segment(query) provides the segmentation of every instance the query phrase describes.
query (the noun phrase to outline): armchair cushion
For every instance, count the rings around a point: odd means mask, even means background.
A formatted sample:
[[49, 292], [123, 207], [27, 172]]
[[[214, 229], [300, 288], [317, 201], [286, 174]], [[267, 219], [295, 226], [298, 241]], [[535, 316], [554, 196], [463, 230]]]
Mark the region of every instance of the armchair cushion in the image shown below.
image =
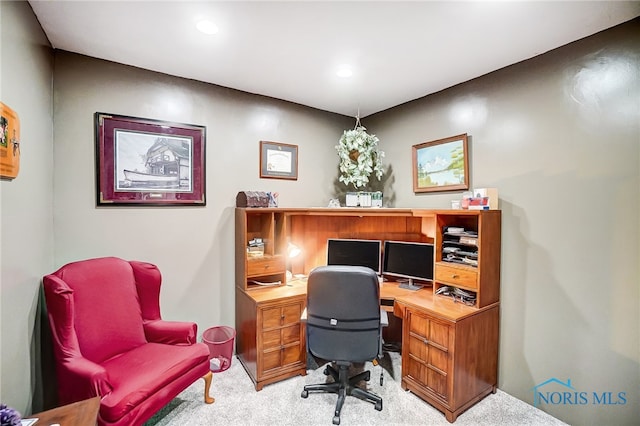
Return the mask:
[[208, 363], [209, 351], [205, 345], [178, 346], [153, 343], [148, 343], [106, 361], [102, 364], [108, 372], [110, 380], [113, 385], [113, 391], [105, 395], [101, 402], [100, 416], [110, 422], [114, 422], [123, 417], [130, 410], [131, 406], [138, 406], [153, 394], [165, 388], [171, 383], [183, 375], [185, 371], [190, 371], [203, 363]]

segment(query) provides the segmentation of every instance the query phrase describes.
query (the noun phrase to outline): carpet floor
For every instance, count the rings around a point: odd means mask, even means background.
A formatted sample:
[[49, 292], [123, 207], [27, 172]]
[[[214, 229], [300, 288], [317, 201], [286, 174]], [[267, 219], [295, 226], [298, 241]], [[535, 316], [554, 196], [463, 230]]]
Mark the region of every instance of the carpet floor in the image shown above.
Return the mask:
[[[307, 377], [298, 376], [264, 387], [262, 391], [256, 392], [251, 379], [235, 357], [229, 370], [214, 374], [211, 394], [216, 400], [214, 404], [208, 405], [203, 402], [204, 380], [199, 380], [181, 393], [149, 420], [144, 426], [255, 425], [331, 425], [337, 396], [333, 394], [311, 393], [307, 399], [301, 398], [301, 392], [305, 384], [324, 383], [328, 378], [323, 374], [324, 366], [308, 371]], [[404, 391], [400, 385], [401, 367], [400, 355], [396, 352], [387, 352], [379, 365], [374, 367], [369, 362], [360, 368], [371, 369], [371, 380], [366, 383], [366, 389], [383, 397], [383, 411], [375, 411], [373, 404], [348, 396], [342, 409], [340, 425], [344, 426], [377, 425], [449, 425], [443, 414], [410, 392]], [[496, 394], [491, 394], [459, 416], [455, 422], [456, 426], [497, 425], [512, 426], [565, 425], [565, 423], [526, 403], [498, 390]], [[381, 369], [384, 375], [383, 386], [379, 385]]]

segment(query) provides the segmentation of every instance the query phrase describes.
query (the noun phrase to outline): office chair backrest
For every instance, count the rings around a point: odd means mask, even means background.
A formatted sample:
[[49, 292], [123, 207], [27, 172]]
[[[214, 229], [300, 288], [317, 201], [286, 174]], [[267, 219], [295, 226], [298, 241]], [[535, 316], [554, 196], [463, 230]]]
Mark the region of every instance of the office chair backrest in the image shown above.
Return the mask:
[[380, 316], [379, 283], [376, 273], [371, 268], [356, 266], [343, 266], [333, 265], [318, 267], [311, 271], [308, 278], [307, 301], [307, 337], [309, 351], [315, 356], [325, 360], [338, 361], [363, 362], [374, 359], [378, 355], [380, 346]]

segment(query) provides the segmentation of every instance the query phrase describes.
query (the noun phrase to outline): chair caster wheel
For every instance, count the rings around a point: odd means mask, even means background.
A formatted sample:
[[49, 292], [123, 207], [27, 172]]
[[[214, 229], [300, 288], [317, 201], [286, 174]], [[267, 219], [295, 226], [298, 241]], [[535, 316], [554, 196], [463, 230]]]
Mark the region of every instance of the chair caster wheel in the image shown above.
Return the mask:
[[378, 411], [382, 411], [382, 402], [380, 401], [381, 402], [376, 402], [375, 407], [376, 410]]
[[301, 397], [303, 398], [307, 398], [308, 396], [309, 395], [307, 390], [303, 390], [301, 393]]
[[340, 417], [338, 416], [334, 416], [332, 422], [335, 425], [339, 425], [340, 423]]

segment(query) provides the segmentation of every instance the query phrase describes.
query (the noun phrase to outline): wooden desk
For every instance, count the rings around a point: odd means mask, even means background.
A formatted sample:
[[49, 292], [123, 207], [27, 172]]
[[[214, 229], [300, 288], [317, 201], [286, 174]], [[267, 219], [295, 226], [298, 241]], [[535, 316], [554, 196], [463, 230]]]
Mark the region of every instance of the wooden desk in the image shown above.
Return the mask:
[[[299, 323], [300, 315], [306, 304], [306, 284], [299, 280], [287, 280], [287, 268], [294, 274], [308, 274], [315, 268], [327, 263], [327, 241], [332, 238], [342, 238], [389, 241], [430, 242], [434, 243], [434, 287], [413, 291], [399, 288], [396, 283], [382, 282], [380, 294], [381, 304], [386, 311], [395, 314], [389, 316], [389, 326], [382, 331], [398, 336], [386, 342], [402, 342], [402, 385], [445, 413], [447, 419], [453, 423], [459, 414], [496, 388], [499, 340], [501, 221], [501, 211], [403, 209], [387, 208], [235, 208], [236, 349], [237, 356], [256, 384], [258, 390], [265, 384], [285, 379], [296, 374], [305, 374], [306, 349], [304, 327]], [[476, 293], [474, 307], [434, 293], [445, 285]], [[451, 244], [461, 246], [477, 259], [474, 265], [458, 264], [448, 261], [444, 248]], [[251, 240], [259, 238], [264, 242], [264, 257], [254, 258], [247, 255], [247, 248]], [[291, 241], [305, 252], [301, 259], [288, 260], [286, 247]], [[288, 282], [281, 288], [263, 289], [259, 283]]]
[[28, 418], [37, 418], [38, 420], [34, 426], [48, 426], [54, 424], [58, 424], [61, 426], [95, 426], [97, 422], [98, 411], [100, 406], [100, 397], [96, 397], [66, 405], [38, 413], [33, 414]]

